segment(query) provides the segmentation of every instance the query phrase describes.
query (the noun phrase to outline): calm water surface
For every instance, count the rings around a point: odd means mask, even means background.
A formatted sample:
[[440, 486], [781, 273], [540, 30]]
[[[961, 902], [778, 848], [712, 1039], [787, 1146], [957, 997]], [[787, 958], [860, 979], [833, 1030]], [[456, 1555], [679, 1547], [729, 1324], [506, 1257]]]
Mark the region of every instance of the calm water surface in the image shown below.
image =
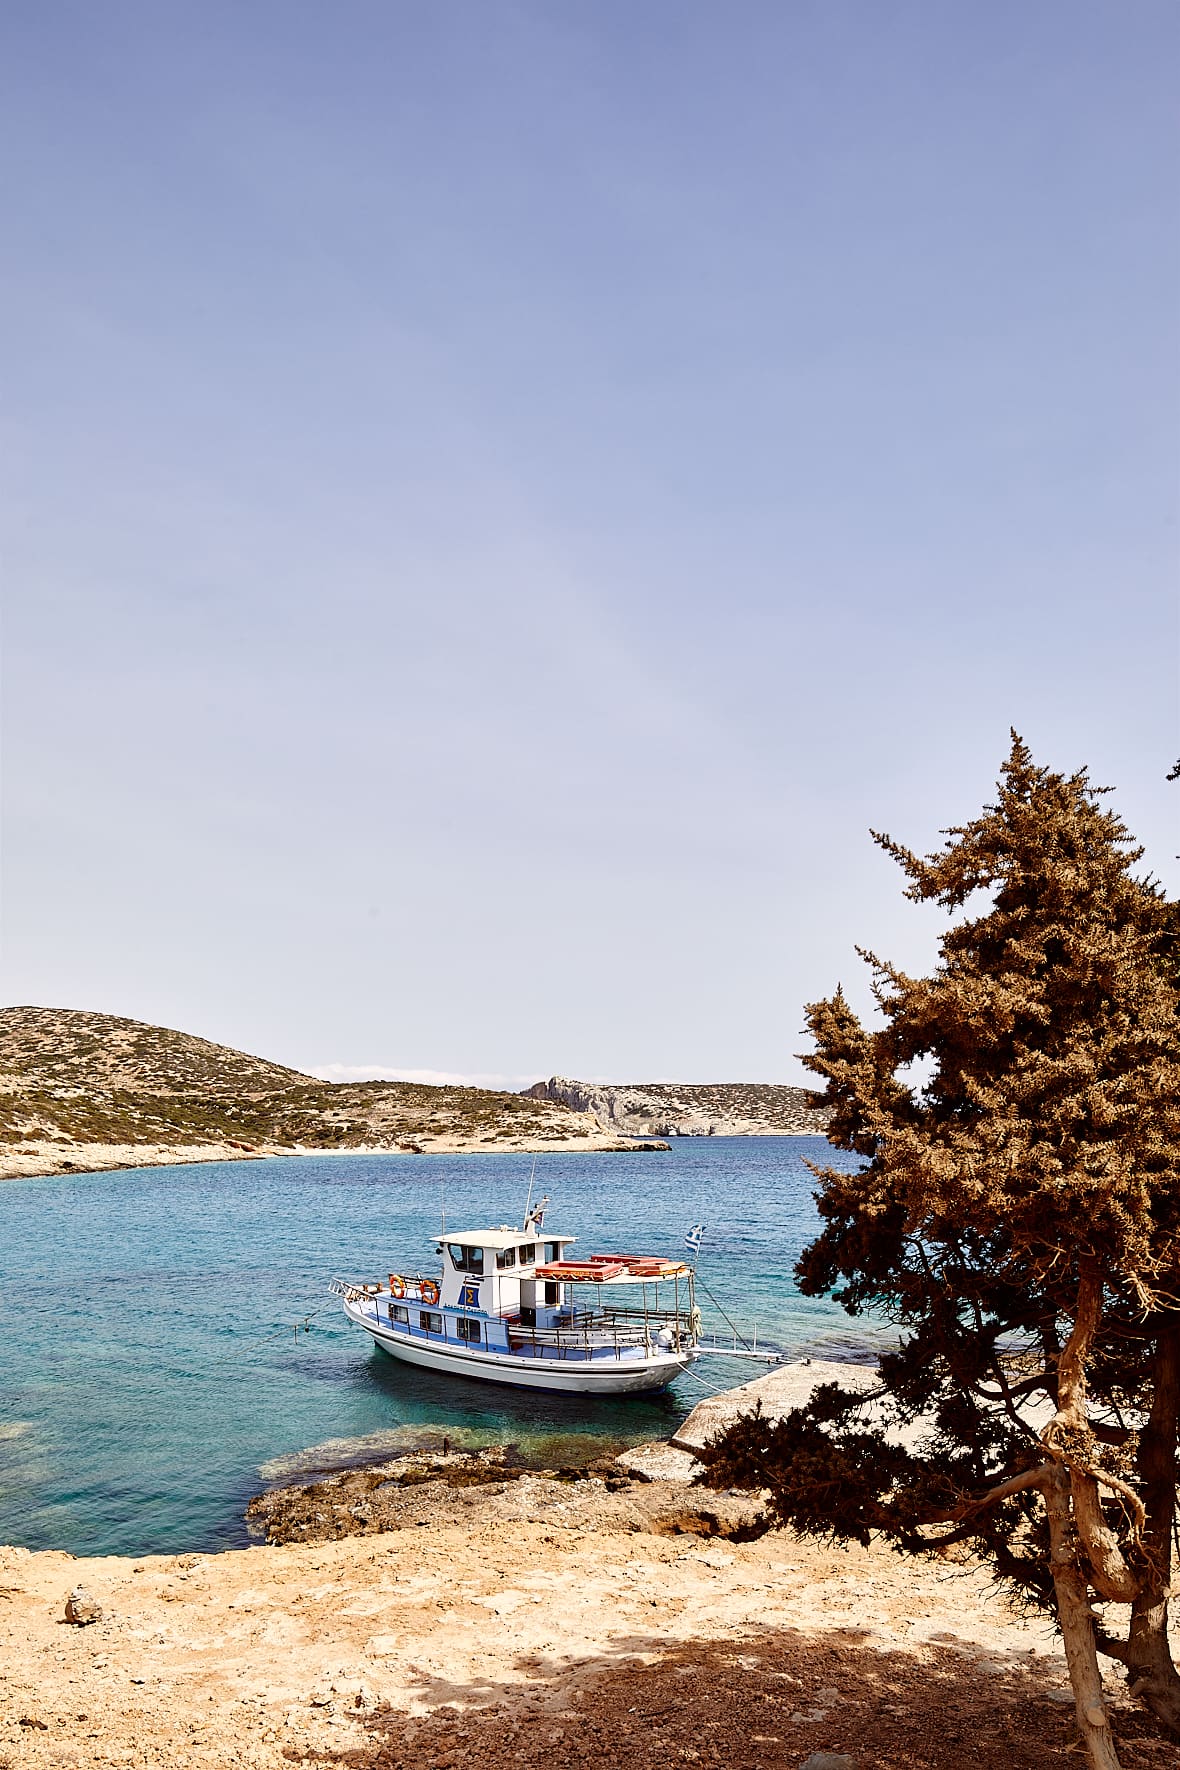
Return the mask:
[[[449, 1231], [521, 1220], [532, 1157], [496, 1156], [335, 1156], [178, 1167], [0, 1184], [0, 1542], [101, 1554], [209, 1549], [246, 1541], [243, 1506], [265, 1482], [330, 1462], [337, 1451], [299, 1454], [332, 1441], [366, 1439], [376, 1451], [444, 1430], [458, 1443], [517, 1442], [528, 1455], [561, 1458], [563, 1439], [588, 1436], [624, 1444], [667, 1434], [704, 1392], [758, 1375], [761, 1366], [706, 1358], [662, 1397], [590, 1402], [432, 1376], [395, 1363], [345, 1323], [324, 1288], [333, 1273], [373, 1278], [392, 1268], [433, 1270], [443, 1182]], [[677, 1139], [670, 1154], [546, 1155], [537, 1159], [536, 1188], [553, 1199], [546, 1228], [578, 1235], [580, 1252], [623, 1246], [637, 1252], [680, 1253], [689, 1223], [709, 1223], [698, 1270], [721, 1305], [743, 1329], [757, 1320], [759, 1341], [801, 1355], [864, 1358], [880, 1335], [827, 1302], [802, 1299], [791, 1281], [792, 1264], [818, 1225], [804, 1156], [842, 1166], [844, 1160], [820, 1138]], [[707, 1330], [730, 1331], [707, 1297], [700, 1297]]]

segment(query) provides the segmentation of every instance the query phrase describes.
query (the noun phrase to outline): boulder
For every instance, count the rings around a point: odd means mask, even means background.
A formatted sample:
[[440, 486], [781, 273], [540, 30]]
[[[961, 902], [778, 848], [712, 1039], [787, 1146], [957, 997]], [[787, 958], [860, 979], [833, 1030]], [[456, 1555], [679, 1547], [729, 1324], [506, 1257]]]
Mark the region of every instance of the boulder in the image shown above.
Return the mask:
[[649, 1481], [671, 1481], [689, 1483], [702, 1466], [690, 1452], [663, 1441], [658, 1441], [630, 1448], [615, 1459], [616, 1464], [624, 1473]]
[[65, 1619], [70, 1623], [81, 1626], [97, 1623], [102, 1620], [103, 1613], [100, 1604], [84, 1587], [78, 1586], [69, 1593], [65, 1608]]

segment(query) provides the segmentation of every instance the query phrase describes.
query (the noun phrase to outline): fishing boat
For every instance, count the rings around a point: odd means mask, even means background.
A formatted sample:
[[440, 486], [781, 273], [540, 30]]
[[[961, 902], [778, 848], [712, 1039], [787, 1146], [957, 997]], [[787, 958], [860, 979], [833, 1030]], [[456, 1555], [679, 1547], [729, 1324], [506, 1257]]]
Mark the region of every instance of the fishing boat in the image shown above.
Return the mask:
[[666, 1387], [699, 1357], [700, 1316], [695, 1304], [694, 1269], [680, 1260], [612, 1253], [573, 1259], [568, 1252], [577, 1238], [543, 1231], [546, 1199], [517, 1228], [509, 1225], [444, 1234], [435, 1251], [442, 1261], [439, 1276], [391, 1272], [385, 1280], [363, 1283], [334, 1278], [331, 1288], [341, 1298], [346, 1316], [393, 1357], [433, 1371], [519, 1387], [586, 1395], [646, 1394]]

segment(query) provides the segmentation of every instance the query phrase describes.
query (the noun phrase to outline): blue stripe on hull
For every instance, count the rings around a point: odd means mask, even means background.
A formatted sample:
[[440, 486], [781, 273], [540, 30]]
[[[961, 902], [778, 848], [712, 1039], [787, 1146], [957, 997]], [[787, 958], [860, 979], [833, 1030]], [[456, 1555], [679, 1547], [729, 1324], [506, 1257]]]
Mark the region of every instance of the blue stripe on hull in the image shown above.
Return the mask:
[[[612, 1360], [612, 1369], [591, 1375], [593, 1362], [585, 1360], [580, 1371], [575, 1361], [520, 1360], [519, 1374], [512, 1369], [516, 1359], [508, 1353], [493, 1357], [469, 1351], [455, 1352], [436, 1344], [415, 1344], [401, 1337], [394, 1338], [348, 1311], [352, 1320], [364, 1328], [387, 1355], [421, 1369], [522, 1389], [541, 1389], [553, 1393], [600, 1395], [654, 1394], [665, 1388], [693, 1362], [691, 1357], [671, 1358], [666, 1363], [630, 1371]], [[553, 1381], [559, 1373], [568, 1380]], [[537, 1373], [531, 1380], [524, 1371]]]

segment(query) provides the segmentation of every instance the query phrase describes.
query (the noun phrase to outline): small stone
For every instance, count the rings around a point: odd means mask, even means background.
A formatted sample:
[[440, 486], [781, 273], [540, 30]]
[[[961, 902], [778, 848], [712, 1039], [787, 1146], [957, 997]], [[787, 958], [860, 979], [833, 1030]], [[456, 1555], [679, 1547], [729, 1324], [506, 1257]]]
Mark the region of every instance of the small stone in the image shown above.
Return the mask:
[[1066, 1705], [1072, 1705], [1075, 1700], [1072, 1690], [1051, 1690], [1047, 1694], [1048, 1700], [1057, 1704]]
[[100, 1605], [83, 1587], [77, 1586], [69, 1593], [65, 1608], [65, 1619], [72, 1624], [83, 1626], [96, 1623], [102, 1620], [103, 1613]]
[[312, 1707], [326, 1707], [330, 1706], [332, 1699], [330, 1695], [317, 1691], [313, 1691], [309, 1695], [307, 1700]]
[[841, 1753], [820, 1752], [814, 1752], [800, 1765], [799, 1770], [856, 1770], [856, 1761], [852, 1755]]

